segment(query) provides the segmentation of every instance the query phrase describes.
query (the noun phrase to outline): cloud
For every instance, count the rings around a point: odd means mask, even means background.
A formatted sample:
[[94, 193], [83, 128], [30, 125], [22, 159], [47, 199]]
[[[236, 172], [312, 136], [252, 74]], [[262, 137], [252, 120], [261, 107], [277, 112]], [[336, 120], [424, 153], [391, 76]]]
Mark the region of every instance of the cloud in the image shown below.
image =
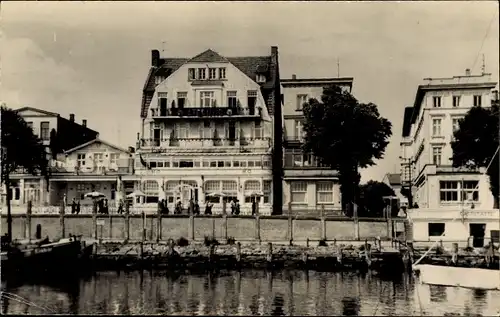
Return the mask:
[[78, 80], [78, 74], [70, 67], [66, 65], [58, 63], [50, 57], [32, 40], [28, 38], [10, 38], [4, 35], [1, 41], [0, 47], [1, 78], [0, 93], [3, 102], [7, 103], [8, 106], [15, 108], [22, 106], [29, 105], [36, 107], [52, 108], [63, 99], [68, 98], [72, 94], [81, 90], [81, 86]]

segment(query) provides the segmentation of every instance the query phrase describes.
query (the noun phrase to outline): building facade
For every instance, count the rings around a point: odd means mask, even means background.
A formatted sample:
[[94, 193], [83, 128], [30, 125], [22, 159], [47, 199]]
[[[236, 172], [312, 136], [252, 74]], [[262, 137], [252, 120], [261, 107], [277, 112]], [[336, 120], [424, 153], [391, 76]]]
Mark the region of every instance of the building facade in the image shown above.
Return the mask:
[[[83, 119], [81, 124], [75, 122], [75, 117], [72, 113], [69, 119], [63, 118], [57, 113], [50, 112], [43, 110], [30, 107], [24, 107], [16, 110], [19, 114], [33, 130], [34, 134], [40, 138], [46, 147], [47, 156], [50, 160], [52, 156], [51, 148], [56, 144], [57, 149], [61, 153], [71, 148], [97, 138], [99, 133], [87, 127], [87, 120]], [[36, 206], [46, 206], [50, 204], [50, 193], [45, 178], [25, 173], [22, 169], [11, 175], [11, 204], [12, 206], [24, 209], [29, 199]], [[2, 201], [2, 207], [6, 202], [6, 188], [3, 184], [1, 197]]]
[[331, 85], [339, 85], [350, 92], [353, 84], [353, 78], [298, 78], [294, 74], [291, 79], [282, 79], [281, 83], [283, 95], [283, 112], [284, 150], [283, 208], [288, 209], [291, 202], [292, 212], [312, 211], [319, 210], [324, 207], [326, 211], [341, 212], [341, 205], [340, 186], [338, 182], [338, 172], [320, 164], [314, 156], [301, 150], [303, 139], [303, 128], [304, 117], [302, 105], [312, 98], [320, 100], [324, 87]]
[[492, 91], [498, 83], [491, 79], [491, 74], [471, 75], [468, 69], [465, 76], [455, 76], [451, 78], [425, 78], [426, 83], [418, 87], [413, 107], [405, 107], [405, 112], [401, 147], [402, 185], [411, 190], [411, 203], [413, 208], [409, 214], [413, 221], [414, 240], [431, 240], [435, 238], [453, 240], [463, 240], [470, 236], [487, 238], [498, 235], [498, 209], [493, 209], [494, 200], [489, 187], [489, 180], [483, 168], [474, 171], [462, 168], [452, 168], [452, 148], [453, 132], [458, 128], [459, 120], [464, 117], [471, 107], [491, 107]]
[[275, 102], [279, 100], [278, 48], [272, 47], [270, 56], [224, 57], [209, 49], [192, 58], [161, 58], [158, 50], [153, 50], [151, 68], [145, 84], [141, 111], [142, 125], [137, 147], [135, 173], [139, 180], [141, 190], [145, 198], [142, 203], [155, 206], [159, 199], [165, 198], [170, 205], [180, 200], [186, 209], [191, 199], [198, 201], [202, 210], [208, 201], [214, 203], [213, 212], [221, 212], [223, 204], [235, 199], [239, 200], [242, 213], [249, 213], [252, 200], [258, 201], [260, 213], [271, 214], [273, 199], [273, 141], [275, 124], [276, 112]]

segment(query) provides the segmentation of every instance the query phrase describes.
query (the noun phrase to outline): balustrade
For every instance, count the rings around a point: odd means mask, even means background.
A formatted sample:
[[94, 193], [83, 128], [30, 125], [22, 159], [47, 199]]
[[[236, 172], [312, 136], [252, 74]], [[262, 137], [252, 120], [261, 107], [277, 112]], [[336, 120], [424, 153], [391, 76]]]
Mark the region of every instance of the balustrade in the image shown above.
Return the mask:
[[238, 107], [209, 107], [205, 108], [199, 107], [190, 107], [188, 108], [176, 108], [164, 109], [152, 108], [151, 113], [153, 118], [174, 117], [216, 117], [239, 116], [260, 116], [260, 109], [258, 108], [251, 109]]
[[270, 144], [270, 138], [245, 138], [227, 139], [223, 138], [219, 139], [209, 138], [172, 138], [167, 139], [142, 139], [141, 144], [142, 148], [148, 147], [171, 148], [178, 148], [193, 149], [225, 147], [246, 147], [267, 148]]

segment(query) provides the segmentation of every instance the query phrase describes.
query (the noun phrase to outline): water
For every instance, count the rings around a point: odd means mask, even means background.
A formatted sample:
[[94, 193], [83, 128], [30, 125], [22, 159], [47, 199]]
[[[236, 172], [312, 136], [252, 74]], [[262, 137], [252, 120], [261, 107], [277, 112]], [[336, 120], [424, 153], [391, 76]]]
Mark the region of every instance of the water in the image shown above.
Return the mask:
[[1, 285], [4, 292], [1, 303], [2, 313], [17, 314], [139, 314], [201, 315], [376, 315], [382, 316], [397, 315], [419, 315], [436, 316], [451, 315], [494, 316], [500, 313], [500, 292], [422, 285], [415, 282], [412, 277], [406, 275], [396, 280], [384, 280], [370, 274], [294, 271], [269, 272], [254, 270], [246, 270], [239, 272], [233, 271], [218, 273], [209, 273], [194, 275], [144, 271], [140, 272], [99, 272], [88, 278], [66, 279], [64, 283], [56, 281], [35, 284]]

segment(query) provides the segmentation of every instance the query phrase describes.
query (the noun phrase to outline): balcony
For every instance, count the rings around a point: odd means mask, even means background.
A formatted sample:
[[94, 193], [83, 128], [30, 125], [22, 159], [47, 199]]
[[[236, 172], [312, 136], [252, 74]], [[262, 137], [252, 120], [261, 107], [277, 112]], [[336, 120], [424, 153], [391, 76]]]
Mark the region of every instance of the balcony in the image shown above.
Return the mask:
[[122, 163], [116, 164], [117, 163], [104, 165], [94, 164], [80, 166], [74, 162], [69, 162], [51, 161], [50, 165], [50, 169], [52, 173], [70, 174], [81, 175], [122, 175], [132, 173], [132, 167], [127, 164]]
[[155, 119], [163, 119], [186, 118], [190, 119], [223, 118], [229, 118], [233, 117], [240, 118], [261, 118], [260, 108], [256, 108], [226, 107], [214, 107], [206, 108], [198, 107], [194, 108], [188, 107], [190, 108], [176, 108], [164, 109], [154, 108], [150, 109], [152, 118]]
[[140, 149], [145, 150], [150, 150], [153, 152], [175, 152], [181, 150], [184, 152], [218, 152], [222, 150], [239, 150], [239, 152], [245, 152], [251, 149], [268, 149], [271, 145], [271, 138], [266, 137], [264, 138], [248, 138], [226, 139], [202, 138], [187, 138], [161, 139], [142, 139], [140, 143]]
[[299, 145], [303, 143], [304, 141], [304, 137], [302, 136], [285, 136], [285, 146], [290, 145]]

